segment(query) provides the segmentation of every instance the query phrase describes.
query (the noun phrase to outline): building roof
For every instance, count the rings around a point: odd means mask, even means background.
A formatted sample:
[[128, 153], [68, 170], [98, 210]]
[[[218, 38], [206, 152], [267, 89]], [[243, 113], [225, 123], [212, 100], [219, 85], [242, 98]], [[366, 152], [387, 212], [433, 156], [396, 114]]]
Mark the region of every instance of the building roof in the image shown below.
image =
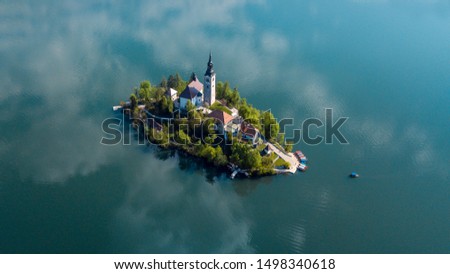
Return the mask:
[[258, 131], [254, 126], [249, 123], [244, 122], [242, 123], [241, 124], [241, 132], [246, 135], [249, 136], [255, 137]]
[[188, 86], [191, 87], [192, 87], [196, 89], [201, 92], [202, 90], [203, 92], [203, 84], [199, 81], [197, 77], [196, 76], [194, 80], [190, 82]]
[[180, 94], [180, 98], [192, 99], [199, 95], [200, 96], [202, 95], [200, 91], [193, 87], [189, 86], [187, 86], [185, 90]]
[[224, 126], [225, 125], [229, 123], [233, 120], [233, 117], [227, 113], [223, 111], [219, 110], [215, 110], [208, 114], [208, 117], [214, 118], [221, 122]]
[[168, 96], [172, 96], [177, 95], [178, 92], [176, 92], [178, 91], [172, 88], [171, 88], [167, 90], [166, 93]]

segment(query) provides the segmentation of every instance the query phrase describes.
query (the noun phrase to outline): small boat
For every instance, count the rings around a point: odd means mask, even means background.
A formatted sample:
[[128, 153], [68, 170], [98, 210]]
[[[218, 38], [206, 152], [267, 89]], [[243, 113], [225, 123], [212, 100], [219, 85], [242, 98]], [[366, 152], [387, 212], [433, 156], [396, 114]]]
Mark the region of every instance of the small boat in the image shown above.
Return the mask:
[[233, 171], [233, 172], [230, 177], [232, 178], [230, 179], [234, 179], [238, 172], [238, 170], [237, 170]]
[[349, 176], [352, 178], [359, 178], [359, 174], [355, 172], [352, 172]]
[[297, 168], [298, 168], [298, 170], [302, 171], [306, 171], [308, 168], [305, 164], [301, 163]]
[[298, 150], [296, 151], [295, 152], [295, 156], [299, 159], [302, 164], [303, 162], [303, 164], [307, 162], [307, 159], [305, 155], [299, 150]]

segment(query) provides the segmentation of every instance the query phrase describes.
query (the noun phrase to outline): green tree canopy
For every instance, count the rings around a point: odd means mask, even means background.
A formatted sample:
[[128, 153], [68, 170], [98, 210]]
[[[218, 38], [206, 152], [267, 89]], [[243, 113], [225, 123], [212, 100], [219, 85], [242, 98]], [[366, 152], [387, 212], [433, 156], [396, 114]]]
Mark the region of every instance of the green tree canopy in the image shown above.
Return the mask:
[[263, 135], [264, 135], [266, 139], [272, 140], [276, 139], [279, 132], [279, 125], [273, 115], [270, 111], [266, 111], [261, 114], [261, 122], [263, 130]]
[[176, 141], [178, 144], [185, 145], [189, 145], [191, 144], [191, 140], [189, 136], [182, 130], [178, 130], [176, 134]]
[[260, 126], [260, 111], [252, 106], [253, 105], [247, 104], [246, 98], [240, 101], [242, 102], [241, 103], [239, 109], [239, 114], [248, 122], [249, 122], [259, 129]]
[[138, 100], [135, 94], [133, 92], [131, 95], [130, 93], [130, 97], [129, 100], [130, 98], [131, 109], [133, 109], [137, 106]]
[[242, 168], [245, 169], [255, 170], [261, 167], [262, 163], [262, 158], [258, 150], [252, 148], [248, 145], [244, 143], [236, 142], [232, 144], [230, 160]]
[[189, 114], [190, 113], [195, 110], [195, 107], [190, 100], [188, 100], [186, 106], [186, 110]]
[[167, 89], [168, 85], [168, 82], [166, 78], [164, 77], [161, 79], [160, 86], [161, 87], [165, 89]]

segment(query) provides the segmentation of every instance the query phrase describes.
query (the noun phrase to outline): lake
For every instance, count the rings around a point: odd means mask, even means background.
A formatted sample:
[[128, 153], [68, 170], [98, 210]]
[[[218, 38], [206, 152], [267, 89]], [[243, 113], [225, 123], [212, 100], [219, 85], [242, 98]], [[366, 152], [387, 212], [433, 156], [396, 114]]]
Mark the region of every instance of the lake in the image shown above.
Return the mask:
[[[450, 3], [446, 1], [282, 1], [253, 0], [237, 1], [138, 1], [114, 4], [103, 1], [0, 1], [0, 253], [450, 253], [450, 178], [449, 167], [450, 144]], [[333, 108], [334, 118], [349, 117], [340, 130], [350, 144], [339, 144], [335, 138], [332, 144], [307, 145], [302, 141], [293, 148], [303, 150], [309, 160], [309, 171], [294, 175], [230, 180], [227, 174], [210, 168], [200, 161], [171, 152], [136, 144], [133, 131], [123, 129], [132, 139], [131, 145], [101, 146], [103, 119], [121, 116], [112, 112], [111, 107], [127, 97], [143, 79], [157, 85], [163, 77], [178, 72], [186, 79], [193, 73], [204, 74], [211, 49], [218, 81], [228, 81], [257, 108], [272, 111], [277, 118], [294, 118], [296, 123], [285, 130], [288, 137], [308, 118], [325, 119], [325, 108]], [[347, 174], [356, 170], [362, 177], [353, 181]], [[323, 127], [311, 131], [311, 136], [323, 134]]]

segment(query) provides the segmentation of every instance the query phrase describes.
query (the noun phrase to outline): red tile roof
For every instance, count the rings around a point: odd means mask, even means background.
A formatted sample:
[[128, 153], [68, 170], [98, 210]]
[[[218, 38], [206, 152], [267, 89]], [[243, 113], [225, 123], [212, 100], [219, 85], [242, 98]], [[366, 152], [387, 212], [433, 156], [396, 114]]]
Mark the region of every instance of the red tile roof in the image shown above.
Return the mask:
[[220, 110], [215, 110], [208, 114], [208, 117], [214, 118], [218, 120], [224, 125], [225, 125], [232, 121], [233, 119], [233, 117], [227, 113]]
[[254, 137], [257, 133], [257, 129], [252, 126], [251, 124], [244, 122], [242, 123], [241, 124], [241, 132], [246, 135]]

